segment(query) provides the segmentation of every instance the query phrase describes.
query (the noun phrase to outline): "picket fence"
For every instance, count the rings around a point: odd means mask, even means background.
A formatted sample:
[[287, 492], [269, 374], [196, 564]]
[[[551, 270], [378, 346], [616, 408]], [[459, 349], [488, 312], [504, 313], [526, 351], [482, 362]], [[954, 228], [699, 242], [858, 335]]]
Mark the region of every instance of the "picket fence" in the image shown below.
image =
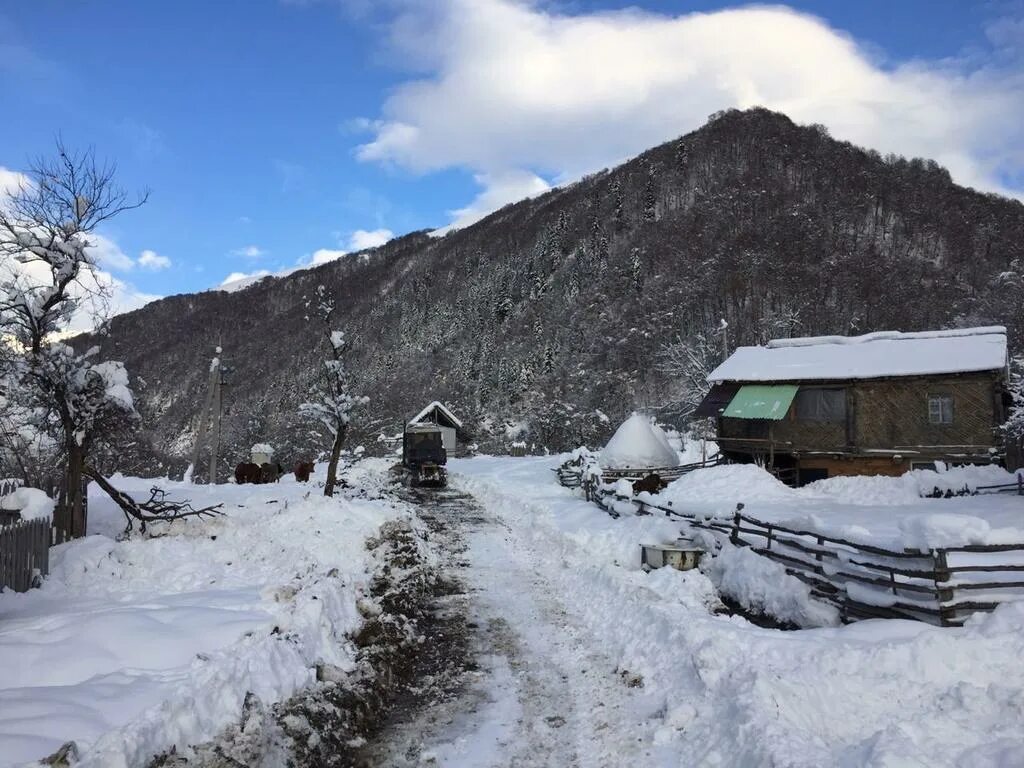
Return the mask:
[[[22, 593], [36, 585], [49, 571], [49, 550], [53, 540], [53, 530], [49, 519], [21, 521], [16, 513], [6, 514], [0, 510], [0, 590], [9, 589]], [[21, 481], [8, 479], [0, 481], [0, 498], [11, 493], [21, 486]]]

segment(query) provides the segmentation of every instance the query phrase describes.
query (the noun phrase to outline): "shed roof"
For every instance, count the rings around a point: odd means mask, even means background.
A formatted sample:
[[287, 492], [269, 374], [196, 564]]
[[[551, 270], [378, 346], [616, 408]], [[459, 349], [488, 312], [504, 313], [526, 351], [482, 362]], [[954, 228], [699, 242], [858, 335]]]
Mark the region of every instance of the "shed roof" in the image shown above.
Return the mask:
[[457, 428], [461, 428], [463, 426], [461, 421], [445, 406], [440, 401], [433, 401], [428, 405], [418, 414], [414, 418], [409, 421], [410, 425], [419, 423], [429, 415], [436, 409], [441, 414]]
[[1007, 344], [1005, 327], [989, 327], [907, 333], [886, 331], [853, 337], [831, 336], [773, 340], [763, 347], [740, 347], [707, 377], [710, 382], [735, 381], [745, 382], [843, 380], [949, 374], [1001, 370], [1007, 365]]

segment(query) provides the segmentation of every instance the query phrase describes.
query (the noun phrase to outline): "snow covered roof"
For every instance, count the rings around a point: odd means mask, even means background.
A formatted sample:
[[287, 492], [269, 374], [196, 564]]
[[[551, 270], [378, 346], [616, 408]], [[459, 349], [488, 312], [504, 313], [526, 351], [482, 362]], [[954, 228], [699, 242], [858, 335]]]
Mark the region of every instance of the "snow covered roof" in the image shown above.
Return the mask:
[[418, 423], [426, 417], [436, 408], [442, 414], [458, 428], [463, 427], [462, 423], [448, 408], [438, 401], [434, 401], [426, 406], [422, 411], [409, 421], [410, 425]]
[[854, 337], [828, 336], [773, 340], [763, 347], [740, 347], [708, 376], [708, 382], [737, 381], [782, 381], [837, 380], [930, 375], [1001, 370], [1007, 365], [1007, 344], [1005, 327], [989, 327], [907, 333], [884, 331]]

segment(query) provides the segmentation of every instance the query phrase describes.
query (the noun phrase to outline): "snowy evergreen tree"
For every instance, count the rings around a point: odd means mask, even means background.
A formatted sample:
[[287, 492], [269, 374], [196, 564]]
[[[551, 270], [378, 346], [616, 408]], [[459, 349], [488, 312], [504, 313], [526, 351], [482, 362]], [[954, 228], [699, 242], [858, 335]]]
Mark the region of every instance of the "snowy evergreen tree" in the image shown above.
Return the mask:
[[1019, 444], [1024, 442], [1024, 356], [1019, 356], [1012, 359], [1010, 366], [1011, 373], [1009, 390], [1012, 400], [1007, 420], [1003, 427], [1008, 440]]
[[351, 395], [344, 357], [346, 344], [343, 331], [331, 328], [337, 304], [323, 284], [317, 287], [315, 299], [311, 302], [313, 313], [326, 330], [327, 354], [322, 366], [321, 374], [312, 393], [312, 400], [300, 405], [300, 413], [326, 434], [332, 440], [324, 490], [324, 496], [333, 496], [337, 480], [337, 471], [341, 452], [351, 422], [353, 410], [369, 401], [368, 397]]

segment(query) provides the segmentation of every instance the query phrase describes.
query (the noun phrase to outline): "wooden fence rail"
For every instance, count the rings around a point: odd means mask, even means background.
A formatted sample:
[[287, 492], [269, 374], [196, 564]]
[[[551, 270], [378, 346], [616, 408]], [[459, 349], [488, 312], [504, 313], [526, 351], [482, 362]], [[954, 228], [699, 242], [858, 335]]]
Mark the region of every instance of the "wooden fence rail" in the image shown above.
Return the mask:
[[34, 519], [0, 527], [0, 589], [12, 589], [18, 592], [26, 591], [36, 584], [41, 577], [49, 573], [49, 549], [51, 545], [52, 535], [51, 522], [47, 519]]
[[670, 502], [659, 504], [635, 497], [619, 495], [609, 486], [592, 484], [586, 489], [588, 497], [615, 518], [630, 508], [637, 515], [662, 514], [683, 520], [691, 529], [704, 530], [782, 564], [788, 572], [808, 585], [815, 596], [839, 607], [845, 621], [877, 617], [914, 619], [945, 626], [959, 626], [972, 612], [991, 610], [1006, 601], [1024, 599], [1024, 543], [898, 550], [852, 541], [823, 532], [761, 520], [743, 513], [741, 504], [731, 518], [707, 518], [674, 509]]
[[[615, 481], [622, 479], [633, 481], [640, 480], [649, 475], [655, 474], [664, 481], [669, 482], [675, 480], [692, 471], [717, 465], [723, 462], [719, 454], [715, 454], [704, 461], [670, 467], [663, 467], [644, 469], [603, 469], [600, 474], [605, 481]], [[568, 488], [576, 488], [585, 485], [584, 468], [579, 461], [569, 461], [554, 470], [560, 484]]]

